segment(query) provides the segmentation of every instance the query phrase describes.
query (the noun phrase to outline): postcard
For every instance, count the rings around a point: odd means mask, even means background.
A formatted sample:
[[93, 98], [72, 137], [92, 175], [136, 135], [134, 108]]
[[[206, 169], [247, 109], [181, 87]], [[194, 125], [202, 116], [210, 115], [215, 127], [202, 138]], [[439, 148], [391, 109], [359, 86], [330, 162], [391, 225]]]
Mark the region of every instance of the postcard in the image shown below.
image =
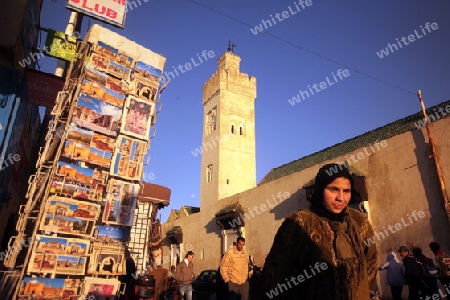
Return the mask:
[[129, 236], [130, 232], [129, 228], [125, 228], [112, 226], [99, 225], [97, 228], [96, 240], [102, 242], [107, 242], [112, 241], [117, 242], [123, 244], [129, 240]]
[[93, 220], [97, 220], [100, 212], [100, 205], [89, 202], [84, 201], [80, 201], [67, 198], [53, 196], [48, 198], [46, 205], [46, 210], [47, 214], [53, 214], [56, 216], [62, 216], [67, 217], [88, 219]]
[[135, 67], [132, 74], [133, 79], [131, 80], [140, 80], [147, 83], [152, 86], [156, 88], [160, 87], [159, 86], [159, 83], [162, 72], [162, 71], [152, 66], [146, 64], [140, 61], [136, 61]]
[[105, 206], [102, 221], [107, 224], [112, 224], [126, 226], [132, 226], [134, 223], [136, 204], [140, 189], [140, 184], [134, 184], [114, 179], [109, 181]]
[[115, 145], [115, 139], [107, 136], [96, 133], [92, 131], [83, 129], [72, 125], [68, 132], [67, 139], [74, 142], [102, 150], [102, 151], [113, 152]]
[[77, 218], [57, 216], [53, 214], [46, 214], [42, 221], [39, 228], [47, 233], [57, 233], [70, 234], [82, 236], [92, 236], [94, 228], [94, 221], [92, 220]]
[[117, 294], [120, 286], [120, 281], [116, 279], [85, 277], [84, 282], [84, 287], [82, 293], [84, 295], [88, 295], [88, 297], [91, 295], [99, 297], [99, 296], [104, 298], [107, 297], [112, 296]]
[[151, 126], [152, 117], [155, 113], [155, 104], [146, 102], [132, 96], [129, 96], [126, 101], [126, 103], [121, 124], [121, 133], [133, 136], [141, 139], [148, 140]]
[[48, 273], [73, 274], [83, 275], [85, 273], [86, 259], [88, 254], [90, 242], [89, 240], [56, 237], [41, 235], [36, 235], [36, 241], [28, 267], [28, 272]]
[[32, 253], [28, 266], [28, 272], [47, 273], [53, 273], [56, 267], [57, 255], [53, 254], [43, 253]]
[[144, 156], [146, 155], [148, 148], [148, 143], [120, 135], [117, 140], [118, 147], [117, 147], [115, 152], [113, 158], [110, 171], [113, 175], [116, 175], [126, 179], [133, 180], [138, 180], [142, 178]]
[[126, 273], [124, 253], [112, 252], [102, 249], [100, 250], [94, 250], [91, 256], [89, 261], [89, 265], [87, 273], [89, 274], [106, 275], [125, 275]]
[[115, 77], [119, 79], [129, 80], [131, 71], [131, 69], [124, 66], [114, 61], [110, 61], [108, 66], [106, 70], [106, 72]]
[[117, 275], [122, 275], [126, 273], [125, 264], [125, 256], [126, 242], [129, 238], [130, 229], [121, 228], [117, 227], [100, 225], [98, 229], [98, 233], [95, 239], [92, 243], [92, 253], [90, 256], [87, 273], [90, 274]]
[[53, 181], [49, 193], [64, 197], [98, 201], [102, 201], [106, 185], [107, 172], [94, 168], [94, 169], [61, 161], [58, 161], [57, 170], [53, 178]]
[[72, 118], [72, 122], [81, 127], [95, 132], [112, 136], [117, 136], [119, 129], [119, 125], [122, 114], [122, 109], [111, 105], [96, 98], [93, 98], [83, 94], [81, 94], [75, 107]]
[[[103, 85], [88, 80], [84, 80], [80, 92], [89, 96], [95, 98], [99, 99], [109, 104], [122, 108], [124, 103], [125, 94], [112, 90]], [[105, 82], [106, 84], [106, 79]]]
[[85, 146], [85, 145], [74, 142], [69, 140], [65, 142], [65, 146], [63, 151], [62, 156], [70, 159], [88, 163], [98, 165], [105, 168], [109, 168], [110, 164], [111, 164], [112, 152], [107, 151], [103, 151], [94, 147]]
[[110, 62], [111, 61], [107, 58], [103, 56], [93, 53], [90, 59], [90, 65], [99, 70], [104, 72], [108, 67]]
[[85, 71], [85, 79], [103, 86], [106, 86], [108, 77], [106, 74], [98, 70], [91, 66], [86, 66]]
[[147, 101], [153, 102], [157, 101], [157, 94], [158, 90], [157, 87], [139, 79], [135, 79], [134, 82], [133, 87], [130, 93], [138, 97]]
[[[47, 299], [48, 295], [44, 295], [46, 290], [47, 292], [51, 289], [52, 295], [62, 297], [65, 289], [65, 279], [61, 278], [35, 278], [26, 276], [23, 280], [19, 291], [19, 295], [18, 299], [24, 300], [37, 299]], [[51, 298], [54, 299], [62, 299], [60, 298]], [[64, 300], [69, 298], [63, 298]]]
[[60, 197], [50, 196], [46, 203], [45, 212], [45, 216], [42, 220], [40, 226], [40, 230], [43, 230], [48, 233], [49, 232], [71, 234], [83, 236], [92, 236], [94, 225], [98, 218], [100, 213], [100, 205], [87, 202], [81, 201]]
[[74, 141], [89, 146], [91, 143], [94, 132], [74, 126], [70, 126], [69, 131], [68, 129], [67, 140], [69, 140]]
[[91, 183], [89, 194], [89, 200], [100, 201], [104, 200], [105, 183], [106, 183], [107, 178], [108, 174], [107, 172], [102, 170], [94, 169], [92, 184]]
[[129, 90], [129, 86], [125, 81], [109, 76], [107, 76], [106, 81], [106, 88], [121, 94], [128, 94]]
[[59, 254], [64, 254], [66, 251], [67, 244], [68, 242], [67, 238], [51, 237], [43, 235], [36, 235], [36, 246], [34, 252], [38, 253]]
[[104, 225], [98, 225], [97, 228], [94, 241], [92, 243], [91, 252], [98, 251], [102, 252], [107, 251], [110, 253], [121, 254], [125, 254], [126, 243], [129, 239], [130, 233], [130, 227], [119, 227]]
[[128, 55], [127, 53], [120, 50], [119, 51], [116, 57], [115, 61], [120, 64], [124, 66], [129, 68], [133, 68], [134, 66], [134, 58]]
[[94, 51], [104, 57], [111, 60], [115, 60], [119, 51], [115, 48], [104, 43], [100, 41], [98, 41], [94, 48]]
[[87, 257], [74, 256], [70, 256], [58, 255], [57, 259], [56, 264], [55, 272], [59, 274], [83, 275], [85, 274], [86, 261]]
[[65, 279], [64, 283], [64, 287], [62, 296], [62, 300], [71, 300], [80, 299], [77, 296], [79, 292], [81, 285], [81, 281], [82, 280], [78, 279], [68, 278], [70, 279]]
[[68, 239], [68, 242], [65, 254], [71, 255], [84, 256], [88, 254], [90, 242], [89, 240], [73, 239]]
[[80, 256], [87, 255], [89, 250], [90, 241], [88, 240], [69, 238], [56, 237], [52, 236], [40, 235], [36, 235], [34, 252], [38, 253], [59, 254], [75, 255]]

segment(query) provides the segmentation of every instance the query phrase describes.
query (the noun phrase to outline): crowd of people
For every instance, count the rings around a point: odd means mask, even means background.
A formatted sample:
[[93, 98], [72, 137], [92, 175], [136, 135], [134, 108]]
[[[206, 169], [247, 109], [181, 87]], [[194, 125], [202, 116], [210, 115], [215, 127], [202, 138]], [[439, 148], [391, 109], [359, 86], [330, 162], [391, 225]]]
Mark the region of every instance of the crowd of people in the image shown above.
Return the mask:
[[[385, 264], [379, 265], [376, 245], [362, 242], [375, 235], [371, 225], [364, 213], [347, 206], [355, 195], [353, 178], [347, 168], [336, 164], [329, 164], [321, 167], [316, 177], [310, 207], [296, 211], [284, 220], [277, 232], [260, 274], [255, 282], [250, 283], [251, 265], [251, 257], [245, 248], [245, 238], [239, 236], [235, 244], [222, 256], [217, 281], [223, 283], [224, 299], [232, 300], [265, 299], [289, 300], [293, 299], [358, 300], [380, 299], [376, 287], [376, 279], [379, 271], [386, 270], [387, 280], [394, 300], [401, 300], [404, 286], [408, 287], [408, 300], [423, 300], [441, 299], [438, 281], [450, 295], [450, 257], [445, 254], [437, 242], [432, 242], [428, 245], [435, 256], [434, 260], [425, 256], [421, 248], [402, 246], [396, 251], [388, 252]], [[181, 299], [192, 300], [192, 282], [195, 277], [193, 269], [193, 252], [189, 250], [184, 260], [171, 270], [168, 281], [169, 299], [176, 300]], [[217, 294], [217, 299], [222, 299], [223, 294]], [[401, 261], [397, 256], [398, 251]]]
[[440, 297], [438, 281], [444, 288], [450, 288], [450, 267], [449, 262], [450, 258], [440, 249], [440, 244], [436, 242], [432, 242], [428, 245], [435, 256], [434, 260], [425, 256], [422, 252], [422, 249], [418, 247], [412, 247], [412, 254], [407, 246], [402, 246], [397, 250], [402, 260], [398, 259], [395, 252], [388, 253], [386, 263], [379, 267], [379, 270], [387, 270], [387, 282], [391, 289], [391, 293], [393, 300], [402, 300], [402, 295], [403, 287], [408, 285], [408, 300], [427, 299], [433, 299], [434, 294]]

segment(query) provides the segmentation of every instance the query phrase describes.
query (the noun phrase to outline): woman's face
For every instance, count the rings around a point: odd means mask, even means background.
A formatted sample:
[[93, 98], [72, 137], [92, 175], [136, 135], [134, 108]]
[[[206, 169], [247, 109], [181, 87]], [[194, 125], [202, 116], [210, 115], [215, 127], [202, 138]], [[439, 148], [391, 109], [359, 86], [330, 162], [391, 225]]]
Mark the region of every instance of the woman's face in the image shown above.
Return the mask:
[[345, 208], [346, 208], [350, 200], [351, 196], [351, 184], [349, 179], [342, 177], [337, 178], [326, 186], [323, 192], [323, 205], [329, 212], [337, 214], [341, 212]]

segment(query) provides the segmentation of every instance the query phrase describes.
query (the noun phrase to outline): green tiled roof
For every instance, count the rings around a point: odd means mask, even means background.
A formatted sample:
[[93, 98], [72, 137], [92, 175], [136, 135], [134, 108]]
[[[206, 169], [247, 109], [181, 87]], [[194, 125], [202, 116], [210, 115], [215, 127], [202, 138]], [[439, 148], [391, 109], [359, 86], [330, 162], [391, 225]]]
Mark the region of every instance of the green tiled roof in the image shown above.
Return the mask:
[[[422, 120], [423, 122], [423, 115], [421, 111], [405, 118], [401, 119], [358, 136], [304, 157], [281, 166], [273, 169], [264, 177], [258, 185], [264, 184], [277, 179], [302, 170], [346, 154], [373, 143], [388, 139], [390, 138], [404, 133], [416, 129], [415, 122]], [[434, 109], [450, 105], [450, 100], [427, 109], [427, 114], [430, 115], [435, 112]]]
[[233, 204], [229, 204], [222, 208], [220, 211], [215, 214], [216, 217], [227, 214], [232, 213], [237, 211], [240, 212], [244, 212], [244, 211], [242, 207], [239, 203], [231, 203]]
[[171, 234], [182, 233], [181, 227], [179, 226], [174, 226], [172, 229], [168, 230], [166, 234], [169, 235]]
[[188, 206], [184, 206], [184, 207], [186, 210], [188, 214], [189, 215], [200, 212], [200, 208], [198, 207]]
[[[358, 177], [365, 177], [365, 174], [364, 174], [351, 164], [347, 164], [346, 168], [347, 168], [351, 175]], [[313, 178], [305, 184], [304, 183], [303, 188], [310, 188], [314, 186], [315, 182], [315, 178]]]

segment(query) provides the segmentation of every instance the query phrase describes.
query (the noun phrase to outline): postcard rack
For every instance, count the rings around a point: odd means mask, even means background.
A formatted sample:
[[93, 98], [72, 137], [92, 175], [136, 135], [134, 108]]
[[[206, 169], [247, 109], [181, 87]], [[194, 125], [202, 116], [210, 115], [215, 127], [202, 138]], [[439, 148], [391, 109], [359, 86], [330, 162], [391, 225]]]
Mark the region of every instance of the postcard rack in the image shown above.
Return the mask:
[[[88, 33], [84, 41], [78, 42], [77, 54], [70, 64], [63, 90], [58, 93], [56, 103], [51, 112], [45, 146], [40, 149], [35, 174], [30, 177], [27, 195], [28, 203], [21, 207], [16, 228], [18, 234], [10, 240], [11, 249], [19, 249], [7, 257], [5, 266], [20, 270], [14, 294], [18, 299], [30, 299], [37, 297], [59, 299], [82, 299], [94, 294], [106, 297], [123, 294], [127, 285], [118, 278], [127, 274], [125, 261], [140, 251], [149, 256], [148, 242], [140, 243], [143, 236], [148, 237], [148, 217], [154, 213], [155, 206], [138, 202], [142, 178], [151, 140], [155, 135], [155, 117], [162, 107], [159, 98], [163, 86], [161, 81], [165, 58], [95, 24]], [[149, 262], [149, 257], [140, 257], [138, 263], [144, 265]], [[132, 228], [138, 224], [142, 228]]]

